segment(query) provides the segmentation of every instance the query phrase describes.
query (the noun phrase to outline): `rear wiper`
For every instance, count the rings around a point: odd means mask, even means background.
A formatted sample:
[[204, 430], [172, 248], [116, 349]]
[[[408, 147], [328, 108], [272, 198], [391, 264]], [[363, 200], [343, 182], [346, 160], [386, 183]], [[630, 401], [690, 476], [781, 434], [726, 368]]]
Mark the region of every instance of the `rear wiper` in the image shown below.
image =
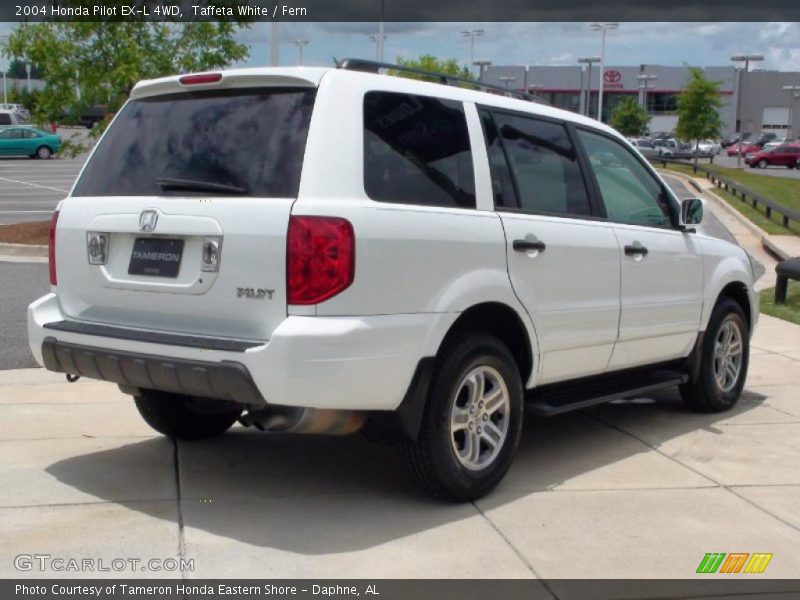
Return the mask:
[[156, 180], [159, 186], [165, 190], [178, 190], [219, 193], [242, 194], [246, 194], [249, 190], [245, 187], [228, 184], [186, 179], [182, 179], [165, 177]]

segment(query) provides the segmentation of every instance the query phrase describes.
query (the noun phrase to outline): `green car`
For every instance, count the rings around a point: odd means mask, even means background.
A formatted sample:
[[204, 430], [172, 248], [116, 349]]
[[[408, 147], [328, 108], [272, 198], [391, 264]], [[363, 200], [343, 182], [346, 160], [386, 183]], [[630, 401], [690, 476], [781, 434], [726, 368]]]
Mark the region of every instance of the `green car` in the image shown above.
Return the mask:
[[9, 126], [0, 128], [0, 156], [9, 156], [24, 155], [34, 158], [48, 159], [55, 153], [59, 151], [61, 144], [61, 137], [29, 126]]

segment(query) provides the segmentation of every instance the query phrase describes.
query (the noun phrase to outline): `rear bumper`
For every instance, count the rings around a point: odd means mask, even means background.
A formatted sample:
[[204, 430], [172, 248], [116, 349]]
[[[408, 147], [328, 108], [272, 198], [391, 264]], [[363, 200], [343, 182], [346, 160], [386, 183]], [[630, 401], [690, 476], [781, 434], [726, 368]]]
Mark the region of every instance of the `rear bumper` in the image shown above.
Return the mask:
[[51, 293], [32, 303], [28, 310], [28, 328], [30, 348], [38, 363], [51, 370], [111, 381], [124, 385], [230, 399], [237, 402], [332, 409], [391, 411], [397, 409], [406, 394], [421, 357], [436, 355], [437, 346], [458, 313], [432, 313], [354, 317], [315, 317], [289, 316], [274, 330], [268, 342], [233, 345], [206, 343], [208, 339], [180, 335], [183, 345], [172, 338], [172, 334], [163, 335], [137, 331], [128, 339], [120, 336], [119, 328], [73, 321], [61, 310], [57, 295]]
[[42, 344], [42, 354], [44, 365], [48, 370], [112, 382], [132, 388], [152, 389], [239, 402], [257, 407], [266, 403], [256, 387], [248, 370], [239, 363], [231, 361], [217, 363], [157, 356], [99, 348], [59, 341], [53, 337], [46, 337]]

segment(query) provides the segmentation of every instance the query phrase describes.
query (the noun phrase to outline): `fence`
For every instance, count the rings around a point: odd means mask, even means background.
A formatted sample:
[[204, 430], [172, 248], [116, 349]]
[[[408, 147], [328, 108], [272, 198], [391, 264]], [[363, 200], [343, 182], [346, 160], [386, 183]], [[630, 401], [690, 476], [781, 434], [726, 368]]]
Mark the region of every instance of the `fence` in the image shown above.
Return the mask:
[[651, 163], [665, 167], [669, 164], [681, 165], [692, 168], [695, 174], [700, 172], [719, 188], [724, 189], [743, 202], [750, 203], [755, 210], [760, 205], [764, 207], [767, 218], [771, 219], [773, 211], [781, 216], [783, 226], [788, 228], [790, 220], [800, 223], [800, 212], [786, 207], [771, 199], [749, 189], [729, 179], [702, 165], [690, 161], [664, 158], [650, 158]]

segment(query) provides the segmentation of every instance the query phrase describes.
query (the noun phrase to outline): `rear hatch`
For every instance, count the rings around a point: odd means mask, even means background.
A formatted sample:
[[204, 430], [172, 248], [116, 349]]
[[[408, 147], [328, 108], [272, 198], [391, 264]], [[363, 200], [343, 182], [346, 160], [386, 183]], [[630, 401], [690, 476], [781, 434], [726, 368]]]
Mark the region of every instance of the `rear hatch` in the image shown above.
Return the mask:
[[134, 98], [123, 107], [91, 157], [71, 195], [62, 205], [56, 233], [57, 290], [62, 310], [73, 319], [140, 329], [267, 341], [275, 327], [286, 317], [286, 237], [291, 208], [298, 191], [305, 146], [317, 86], [310, 83], [287, 85], [287, 77], [276, 77], [272, 84], [262, 76], [255, 87], [201, 85], [199, 90], [174, 83], [160, 83], [158, 89], [169, 92]]

